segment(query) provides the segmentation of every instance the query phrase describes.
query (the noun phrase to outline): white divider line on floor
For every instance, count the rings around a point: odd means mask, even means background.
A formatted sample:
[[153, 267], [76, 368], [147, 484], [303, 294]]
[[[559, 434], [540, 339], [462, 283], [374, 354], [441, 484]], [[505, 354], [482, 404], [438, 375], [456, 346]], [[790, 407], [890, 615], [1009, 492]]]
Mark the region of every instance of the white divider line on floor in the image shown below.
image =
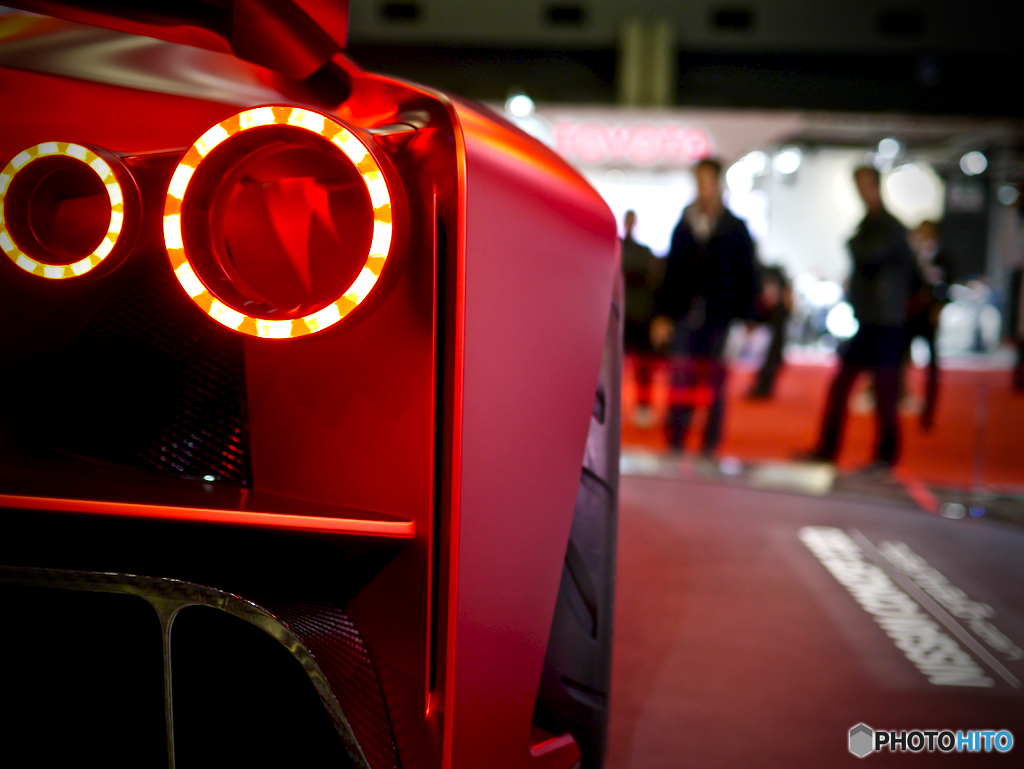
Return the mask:
[[1021, 682], [969, 633], [944, 609], [901, 571], [869, 540], [859, 530], [851, 529], [850, 533], [866, 554], [870, 558], [898, 584], [951, 632], [978, 657], [982, 660], [1008, 683], [1015, 688], [1021, 688]]

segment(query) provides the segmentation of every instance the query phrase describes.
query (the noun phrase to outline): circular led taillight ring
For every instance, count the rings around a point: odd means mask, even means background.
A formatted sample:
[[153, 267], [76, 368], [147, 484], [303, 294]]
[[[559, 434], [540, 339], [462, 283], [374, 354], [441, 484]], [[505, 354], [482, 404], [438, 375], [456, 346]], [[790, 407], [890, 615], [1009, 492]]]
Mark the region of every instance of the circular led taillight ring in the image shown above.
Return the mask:
[[[13, 157], [0, 174], [0, 248], [15, 265], [26, 272], [47, 279], [63, 279], [80, 277], [95, 272], [100, 266], [111, 267], [129, 250], [133, 239], [131, 222], [126, 222], [126, 205], [130, 208], [138, 207], [137, 192], [127, 173], [115, 158], [104, 151], [73, 143], [52, 141], [38, 144], [24, 150]], [[103, 187], [109, 201], [109, 222], [100, 242], [91, 252], [70, 262], [55, 263], [44, 256], [45, 246], [20, 242], [11, 230], [13, 222], [9, 221], [8, 194], [23, 174], [31, 172], [38, 163], [48, 159], [64, 159], [80, 165], [96, 176]]]
[[[167, 191], [163, 221], [164, 241], [173, 271], [182, 287], [196, 305], [218, 323], [237, 332], [259, 338], [296, 338], [320, 332], [335, 325], [363, 304], [379, 281], [386, 266], [395, 261], [398, 241], [394, 218], [396, 208], [402, 209], [402, 192], [375, 156], [378, 151], [359, 138], [356, 133], [334, 118], [303, 108], [287, 106], [264, 106], [237, 113], [209, 129], [185, 153], [174, 171]], [[341, 293], [320, 309], [301, 316], [278, 320], [262, 317], [244, 307], [234, 306], [212, 286], [215, 280], [205, 279], [190, 251], [187, 226], [183, 229], [183, 216], [190, 184], [206, 158], [218, 147], [246, 131], [273, 126], [300, 129], [325, 139], [347, 158], [362, 181], [372, 209], [372, 239], [357, 276]]]

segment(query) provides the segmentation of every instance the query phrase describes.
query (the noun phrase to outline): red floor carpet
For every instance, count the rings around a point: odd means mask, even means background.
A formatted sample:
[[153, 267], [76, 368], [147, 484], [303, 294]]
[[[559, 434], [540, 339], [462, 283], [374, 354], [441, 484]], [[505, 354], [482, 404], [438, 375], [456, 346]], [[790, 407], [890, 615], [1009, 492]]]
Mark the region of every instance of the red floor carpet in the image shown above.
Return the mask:
[[[923, 433], [914, 414], [905, 412], [902, 418], [903, 452], [898, 470], [902, 477], [915, 478], [933, 485], [956, 487], [1024, 488], [1024, 395], [1011, 393], [1008, 371], [943, 370], [934, 428]], [[732, 370], [729, 380], [724, 439], [719, 453], [752, 460], [790, 458], [795, 451], [813, 447], [833, 370], [831, 366], [789, 364], [782, 370], [772, 401], [748, 401], [743, 398], [754, 376], [749, 370]], [[864, 399], [855, 393], [850, 402], [862, 413], [851, 413], [839, 466], [847, 468], [869, 463], [874, 439], [874, 413], [864, 411]], [[624, 445], [662, 449], [666, 443], [661, 428], [638, 429], [630, 419], [637, 398], [631, 359], [626, 360], [624, 375]], [[655, 374], [653, 404], [659, 425], [667, 404], [667, 379], [664, 369]], [[923, 392], [922, 370], [912, 369], [909, 380], [911, 407], [915, 396]], [[702, 418], [699, 413], [689, 437], [689, 448], [697, 449]], [[869, 384], [865, 376], [859, 384], [861, 391]]]
[[[873, 753], [862, 761], [847, 753], [847, 730], [861, 722], [877, 729], [1010, 729], [1017, 741], [1024, 740], [1024, 695], [1012, 682], [1024, 680], [1024, 661], [1000, 657], [1012, 674], [1001, 679], [994, 668], [985, 669], [994, 682], [989, 689], [931, 684], [798, 538], [802, 526], [837, 527], [878, 544], [890, 539], [904, 542], [971, 598], [991, 605], [993, 624], [1024, 648], [1024, 530], [995, 521], [968, 518], [954, 521], [912, 510], [676, 480], [625, 476], [620, 491], [620, 536], [608, 769], [760, 768], [773, 769], [849, 766], [1021, 766], [1023, 743], [1007, 754]], [[783, 407], [757, 406], [764, 414], [781, 413], [776, 433], [795, 446], [810, 433], [792, 399], [800, 381], [809, 393], [813, 377], [790, 376]], [[734, 422], [729, 445], [779, 453], [785, 449]], [[955, 406], [949, 397], [946, 414]]]

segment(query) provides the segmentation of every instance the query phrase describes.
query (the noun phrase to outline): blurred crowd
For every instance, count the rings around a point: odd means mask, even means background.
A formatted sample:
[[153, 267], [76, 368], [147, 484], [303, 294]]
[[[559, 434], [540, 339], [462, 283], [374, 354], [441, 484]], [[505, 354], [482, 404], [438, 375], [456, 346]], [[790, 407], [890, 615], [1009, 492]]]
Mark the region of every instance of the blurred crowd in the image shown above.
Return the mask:
[[[649, 248], [635, 240], [636, 212], [625, 213], [622, 261], [626, 289], [625, 344], [636, 380], [636, 407], [630, 418], [638, 429], [664, 428], [670, 453], [682, 454], [695, 411], [705, 409], [700, 454], [713, 459], [721, 442], [726, 411], [725, 388], [729, 372], [725, 354], [730, 334], [760, 334], [763, 343], [758, 370], [746, 398], [771, 399], [783, 367], [787, 342], [832, 343], [838, 362], [819, 424], [817, 442], [795, 458], [834, 464], [841, 451], [850, 395], [860, 375], [868, 375], [877, 423], [873, 462], [864, 470], [887, 474], [899, 460], [900, 447], [899, 403], [908, 397], [907, 368], [916, 361], [927, 367], [919, 415], [922, 430], [932, 429], [940, 390], [940, 354], [958, 342], [940, 339], [941, 318], [959, 313], [953, 333], [969, 334], [958, 348], [981, 352], [998, 345], [1002, 316], [994, 308], [995, 294], [984, 278], [958, 284], [953, 260], [944, 246], [940, 223], [926, 219], [909, 232], [886, 208], [882, 198], [880, 173], [874, 166], [858, 166], [851, 178], [865, 210], [847, 245], [851, 269], [843, 287], [801, 275], [793, 282], [781, 266], [762, 264], [745, 222], [734, 215], [723, 202], [722, 165], [713, 158], [695, 163], [696, 199], [682, 211], [666, 258], [656, 257]], [[1009, 277], [1006, 332], [1017, 347], [1011, 386], [1024, 393], [1024, 272], [1019, 264]], [[669, 382], [668, 409], [662, 425], [657, 425], [651, 397], [654, 371], [665, 367]]]

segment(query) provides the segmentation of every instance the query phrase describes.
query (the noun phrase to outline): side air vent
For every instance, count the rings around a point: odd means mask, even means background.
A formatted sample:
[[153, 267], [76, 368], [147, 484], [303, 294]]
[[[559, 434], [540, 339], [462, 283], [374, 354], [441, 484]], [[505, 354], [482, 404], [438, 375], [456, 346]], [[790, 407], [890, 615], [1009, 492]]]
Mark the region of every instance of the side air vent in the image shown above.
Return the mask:
[[[164, 258], [153, 258], [139, 266], [140, 272], [104, 304], [65, 349], [50, 363], [41, 384], [52, 391], [48, 402], [75, 404], [40, 417], [48, 423], [43, 431], [53, 449], [85, 458], [188, 477], [245, 484], [249, 481], [247, 440], [244, 425], [244, 377], [241, 339], [215, 326], [193, 307], [176, 282]], [[68, 391], [76, 393], [69, 403]]]
[[107, 767], [167, 767], [169, 759], [179, 767], [219, 769], [224, 766], [332, 766], [341, 769], [399, 769], [392, 732], [374, 665], [354, 623], [337, 607], [298, 602], [271, 609], [223, 591], [186, 582], [120, 574], [0, 566], [0, 595], [13, 631], [0, 634], [0, 682], [5, 696], [20, 707], [5, 720], [5, 756], [27, 756], [16, 765], [74, 766], [94, 755]]
[[339, 701], [362, 751], [372, 769], [400, 769], [390, 723], [373, 664], [362, 638], [353, 622], [341, 611], [324, 606], [300, 601], [292, 601], [287, 604], [271, 602], [264, 604], [303, 640], [333, 685]]
[[208, 606], [189, 606], [176, 614], [170, 635], [175, 759], [177, 766], [216, 769], [228, 766], [319, 766], [354, 767], [310, 681], [288, 650], [269, 634], [242, 619]]

